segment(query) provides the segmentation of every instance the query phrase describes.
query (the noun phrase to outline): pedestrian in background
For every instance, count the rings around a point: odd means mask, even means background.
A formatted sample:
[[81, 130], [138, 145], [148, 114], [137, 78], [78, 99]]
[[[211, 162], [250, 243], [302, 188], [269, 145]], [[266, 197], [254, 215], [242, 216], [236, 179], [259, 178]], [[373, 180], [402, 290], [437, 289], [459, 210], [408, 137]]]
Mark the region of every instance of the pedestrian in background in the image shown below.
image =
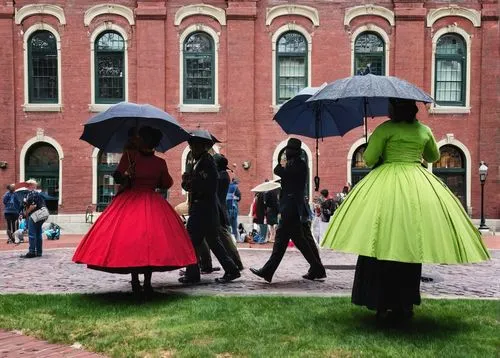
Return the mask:
[[4, 211], [4, 217], [6, 221], [7, 225], [7, 243], [15, 243], [14, 234], [16, 230], [16, 223], [18, 219], [21, 209], [21, 203], [15, 192], [15, 184], [9, 184], [6, 188], [7, 190], [3, 197]]
[[239, 182], [239, 178], [233, 178], [228, 188], [228, 191], [226, 197], [226, 205], [228, 212], [229, 216], [229, 220], [232, 232], [237, 241], [239, 236], [238, 223], [239, 207], [239, 203], [241, 199], [241, 193], [238, 186]]

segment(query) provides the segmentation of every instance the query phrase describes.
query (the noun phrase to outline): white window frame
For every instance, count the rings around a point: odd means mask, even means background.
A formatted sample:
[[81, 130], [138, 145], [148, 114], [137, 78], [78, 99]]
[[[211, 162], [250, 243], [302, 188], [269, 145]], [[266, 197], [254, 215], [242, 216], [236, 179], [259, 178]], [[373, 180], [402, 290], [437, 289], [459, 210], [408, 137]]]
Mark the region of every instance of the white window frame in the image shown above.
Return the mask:
[[306, 29], [301, 26], [294, 23], [289, 23], [277, 29], [273, 34], [271, 42], [272, 46], [272, 102], [271, 106], [275, 114], [278, 111], [282, 104], [278, 104], [276, 98], [277, 97], [276, 88], [277, 65], [276, 63], [277, 41], [283, 34], [287, 32], [294, 31], [299, 33], [303, 35], [307, 42], [307, 80], [306, 87], [311, 87], [312, 65], [312, 37]]
[[34, 137], [25, 142], [21, 150], [19, 158], [20, 158], [19, 167], [19, 177], [21, 181], [25, 180], [25, 169], [26, 171], [25, 162], [26, 156], [30, 148], [35, 144], [41, 142], [46, 143], [54, 147], [58, 153], [59, 159], [59, 175], [58, 186], [59, 192], [58, 205], [62, 205], [63, 201], [63, 182], [62, 178], [63, 170], [63, 163], [64, 155], [62, 147], [56, 140], [51, 137], [44, 135], [43, 130], [38, 130], [37, 136]]
[[450, 26], [444, 27], [436, 31], [433, 36], [432, 41], [431, 79], [431, 96], [435, 99], [435, 62], [437, 42], [439, 38], [449, 33], [454, 33], [459, 35], [464, 39], [466, 47], [466, 68], [465, 75], [466, 73], [465, 86], [465, 106], [442, 106], [435, 103], [432, 103], [429, 108], [429, 113], [444, 114], [466, 114], [470, 113], [470, 99], [471, 77], [471, 63], [472, 61], [471, 54], [472, 36], [459, 26], [451, 25]]
[[[203, 24], [195, 24], [186, 28], [181, 34], [179, 38], [179, 101], [178, 108], [180, 112], [220, 112], [219, 95], [219, 50], [220, 34], [210, 27]], [[214, 104], [184, 104], [184, 77], [183, 79], [184, 71], [184, 42], [189, 36], [196, 32], [204, 32], [211, 36], [213, 41], [214, 49]]]
[[95, 41], [103, 32], [114, 31], [120, 34], [124, 41], [124, 70], [125, 74], [124, 89], [124, 101], [128, 102], [129, 86], [128, 53], [128, 41], [129, 39], [126, 31], [121, 27], [110, 22], [105, 22], [105, 23], [97, 27], [90, 36], [90, 72], [91, 94], [91, 100], [89, 106], [89, 112], [100, 112], [104, 111], [114, 104], [97, 104], [95, 101]]
[[[60, 112], [62, 108], [62, 93], [61, 46], [61, 40], [60, 35], [55, 28], [45, 23], [36, 23], [30, 27], [25, 31], [23, 36], [24, 70], [24, 103], [22, 107], [25, 112]], [[49, 31], [56, 37], [56, 43], [58, 60], [57, 64], [58, 82], [58, 98], [57, 103], [29, 103], [29, 69], [28, 58], [29, 46], [28, 41], [31, 35], [37, 31]]]
[[350, 62], [351, 70], [351, 76], [355, 75], [354, 69], [355, 55], [355, 44], [357, 37], [361, 34], [365, 32], [370, 32], [375, 33], [381, 37], [385, 44], [384, 46], [385, 68], [385, 75], [388, 76], [390, 75], [389, 59], [390, 57], [390, 39], [385, 30], [374, 24], [367, 24], [359, 27], [354, 31], [350, 34], [351, 48], [351, 64]]

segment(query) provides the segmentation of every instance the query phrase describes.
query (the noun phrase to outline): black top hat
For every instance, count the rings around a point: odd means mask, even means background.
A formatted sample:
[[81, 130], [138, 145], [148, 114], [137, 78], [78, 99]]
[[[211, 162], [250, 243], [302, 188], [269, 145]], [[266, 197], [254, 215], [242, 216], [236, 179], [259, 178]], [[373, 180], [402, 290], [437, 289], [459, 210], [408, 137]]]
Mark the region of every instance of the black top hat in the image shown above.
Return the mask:
[[217, 153], [213, 155], [214, 160], [216, 165], [219, 170], [230, 170], [230, 168], [228, 166], [228, 161], [226, 157], [220, 154]]
[[287, 143], [286, 147], [285, 148], [289, 149], [293, 149], [297, 151], [299, 151], [301, 150], [301, 146], [302, 142], [299, 139], [295, 138], [290, 138]]
[[198, 129], [190, 132], [191, 136], [191, 138], [187, 141], [190, 142], [194, 141], [211, 142], [212, 144], [216, 143], [220, 143], [220, 141], [207, 130]]

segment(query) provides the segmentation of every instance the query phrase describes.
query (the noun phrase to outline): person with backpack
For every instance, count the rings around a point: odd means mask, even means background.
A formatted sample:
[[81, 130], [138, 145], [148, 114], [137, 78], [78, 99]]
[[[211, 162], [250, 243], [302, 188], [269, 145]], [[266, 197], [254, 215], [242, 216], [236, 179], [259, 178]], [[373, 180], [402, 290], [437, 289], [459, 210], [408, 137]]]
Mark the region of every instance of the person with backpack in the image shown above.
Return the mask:
[[10, 183], [7, 187], [7, 192], [3, 195], [4, 212], [4, 216], [7, 223], [7, 243], [15, 243], [14, 234], [16, 230], [16, 222], [19, 216], [21, 209], [21, 203], [15, 192], [15, 185]]
[[319, 233], [319, 237], [321, 241], [328, 226], [329, 221], [335, 210], [337, 206], [336, 202], [333, 198], [329, 196], [329, 192], [326, 188], [320, 191], [321, 196], [320, 197], [320, 210]]

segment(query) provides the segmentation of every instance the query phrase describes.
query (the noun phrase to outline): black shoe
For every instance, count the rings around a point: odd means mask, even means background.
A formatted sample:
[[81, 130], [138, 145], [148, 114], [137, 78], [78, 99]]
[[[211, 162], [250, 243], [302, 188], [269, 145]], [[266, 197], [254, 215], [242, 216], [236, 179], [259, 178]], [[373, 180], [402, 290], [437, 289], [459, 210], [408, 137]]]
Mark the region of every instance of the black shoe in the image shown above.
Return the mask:
[[217, 271], [219, 271], [222, 269], [219, 267], [213, 267], [210, 269], [205, 269], [200, 271], [201, 274], [210, 274]]
[[241, 275], [239, 271], [235, 271], [237, 272], [229, 273], [225, 273], [222, 277], [218, 278], [215, 279], [216, 282], [221, 283], [227, 283], [232, 281], [240, 277], [241, 277]]
[[186, 276], [183, 276], [178, 279], [178, 280], [180, 283], [187, 284], [196, 284], [200, 282], [200, 278], [194, 279], [196, 278], [190, 278]]
[[142, 288], [139, 281], [131, 281], [132, 291], [135, 294], [133, 295], [137, 295], [141, 293], [142, 289]]
[[34, 253], [28, 252], [27, 254], [19, 256], [21, 257], [19, 258], [34, 258], [38, 256]]
[[261, 269], [250, 268], [249, 270], [254, 274], [262, 278], [268, 282], [271, 283], [272, 279], [272, 276], [268, 275], [265, 275]]
[[324, 271], [320, 273], [309, 272], [301, 277], [305, 278], [303, 279], [312, 280], [321, 280], [326, 278], [326, 272]]

